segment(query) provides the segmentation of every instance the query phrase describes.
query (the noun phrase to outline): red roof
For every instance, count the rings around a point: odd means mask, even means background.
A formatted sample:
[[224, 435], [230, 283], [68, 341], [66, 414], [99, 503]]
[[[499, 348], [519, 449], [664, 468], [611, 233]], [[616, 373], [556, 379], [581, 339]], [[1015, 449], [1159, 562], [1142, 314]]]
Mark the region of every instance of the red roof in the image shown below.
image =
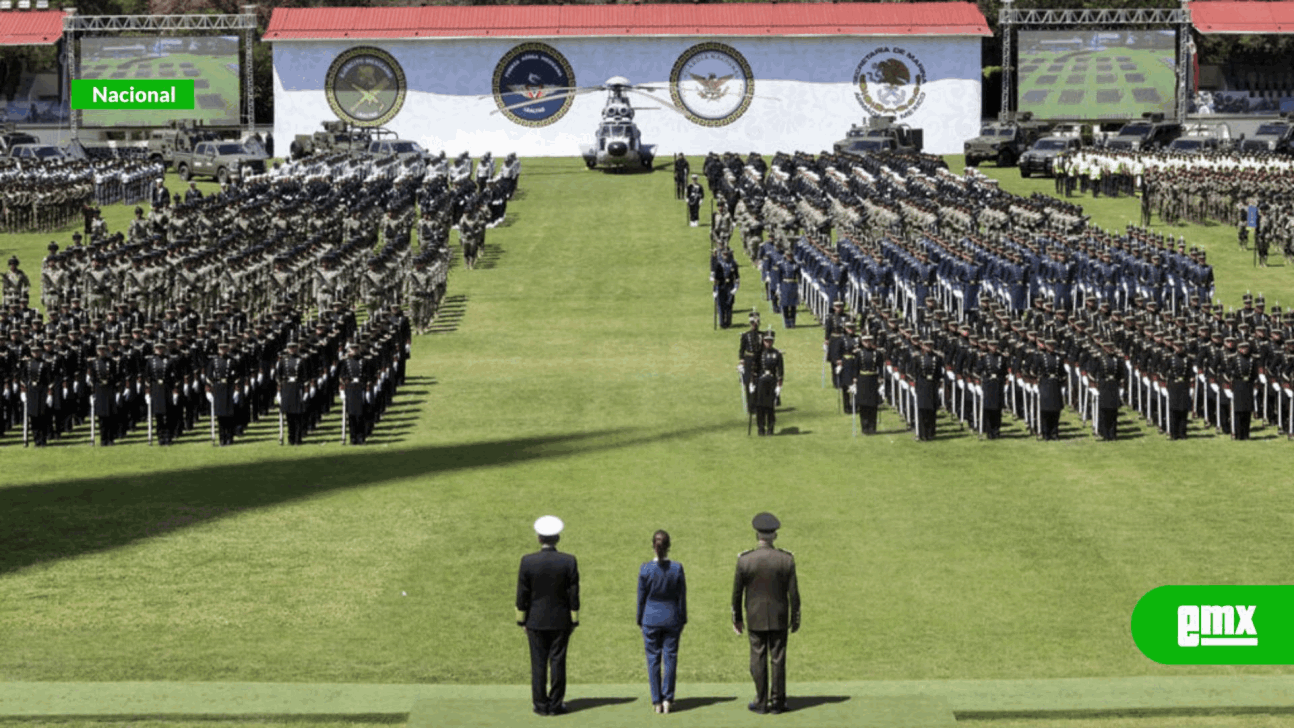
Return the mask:
[[1273, 34], [1294, 33], [1294, 2], [1212, 1], [1202, 0], [1190, 4], [1192, 24], [1201, 34]]
[[64, 13], [60, 10], [48, 11], [0, 11], [0, 45], [43, 45], [54, 44], [62, 38]]
[[683, 36], [777, 36], [990, 35], [986, 20], [974, 2], [888, 2], [884, 3], [838, 3], [778, 4], [765, 3], [500, 6], [435, 6], [427, 7], [274, 9], [264, 40], [392, 39], [478, 37]]

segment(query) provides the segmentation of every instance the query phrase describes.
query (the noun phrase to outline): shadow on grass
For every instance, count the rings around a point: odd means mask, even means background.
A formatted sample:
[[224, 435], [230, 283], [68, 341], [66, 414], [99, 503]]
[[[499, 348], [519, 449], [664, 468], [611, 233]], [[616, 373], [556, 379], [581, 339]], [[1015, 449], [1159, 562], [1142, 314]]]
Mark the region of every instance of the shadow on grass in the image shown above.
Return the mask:
[[679, 699], [671, 703], [671, 713], [685, 712], [691, 710], [702, 708], [722, 703], [735, 701], [736, 697], [713, 696], [715, 697], [696, 697]]
[[811, 709], [826, 704], [836, 704], [845, 702], [851, 699], [849, 696], [810, 696], [792, 697], [788, 696], [786, 699], [786, 711], [791, 712]]
[[[397, 453], [371, 447], [401, 440], [381, 423], [366, 446], [331, 447], [325, 455], [300, 459], [255, 461], [111, 476], [73, 478], [57, 482], [12, 485], [0, 489], [0, 576], [39, 564], [110, 550], [247, 511], [386, 482], [600, 452], [682, 438], [727, 428], [719, 424], [660, 434], [639, 434], [625, 428], [419, 447]], [[317, 431], [307, 438], [307, 447], [323, 442], [324, 435]], [[185, 440], [176, 447], [203, 447], [206, 443]]]
[[568, 713], [574, 713], [606, 706], [620, 705], [635, 702], [638, 698], [630, 697], [605, 697], [603, 698], [580, 698], [568, 701], [565, 703]]

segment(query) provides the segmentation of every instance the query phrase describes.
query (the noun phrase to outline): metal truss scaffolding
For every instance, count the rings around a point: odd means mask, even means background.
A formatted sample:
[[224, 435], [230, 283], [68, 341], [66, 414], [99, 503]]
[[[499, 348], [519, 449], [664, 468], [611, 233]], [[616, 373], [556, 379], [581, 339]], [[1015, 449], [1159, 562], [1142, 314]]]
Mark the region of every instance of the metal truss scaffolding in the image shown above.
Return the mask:
[[1191, 66], [1191, 15], [1188, 0], [1180, 0], [1181, 6], [1176, 8], [1072, 9], [1031, 9], [1014, 7], [1013, 0], [1003, 0], [1003, 5], [999, 12], [999, 26], [1003, 34], [1002, 87], [1002, 111], [1007, 112], [1013, 109], [1014, 62], [1013, 45], [1013, 34], [1021, 28], [1062, 27], [1066, 28], [1081, 27], [1092, 28], [1130, 26], [1172, 26], [1178, 29], [1178, 61], [1175, 68], [1176, 82], [1176, 118], [1185, 119], [1187, 104], [1187, 71]]
[[[76, 78], [77, 71], [75, 41], [78, 33], [110, 34], [151, 33], [161, 34], [182, 31], [240, 31], [243, 37], [243, 97], [242, 124], [244, 131], [249, 133], [253, 130], [254, 120], [253, 50], [257, 18], [254, 6], [246, 5], [241, 14], [215, 15], [148, 15], [92, 16], [79, 15], [69, 9], [64, 16], [64, 37], [69, 81]], [[76, 136], [78, 117], [77, 112], [71, 112], [71, 135]]]

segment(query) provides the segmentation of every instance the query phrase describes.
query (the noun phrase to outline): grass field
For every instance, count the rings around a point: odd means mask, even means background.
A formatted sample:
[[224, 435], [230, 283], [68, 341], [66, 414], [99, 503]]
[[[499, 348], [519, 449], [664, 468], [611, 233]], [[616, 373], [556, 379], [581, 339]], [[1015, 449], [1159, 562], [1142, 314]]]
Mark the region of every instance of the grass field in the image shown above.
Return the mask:
[[[409, 384], [368, 447], [340, 448], [335, 424], [298, 449], [280, 448], [268, 422], [233, 447], [218, 450], [192, 434], [170, 449], [147, 448], [139, 435], [109, 451], [66, 441], [44, 451], [24, 450], [12, 434], [0, 441], [0, 681], [192, 681], [525, 684], [528, 676], [524, 639], [511, 620], [517, 559], [534, 546], [533, 519], [554, 512], [568, 523], [561, 545], [582, 561], [582, 625], [573, 638], [569, 680], [574, 684], [641, 683], [641, 639], [634, 625], [634, 583], [654, 529], [667, 528], [689, 576], [691, 621], [682, 640], [680, 692], [690, 683], [745, 683], [747, 643], [730, 632], [728, 600], [735, 555], [753, 544], [750, 516], [769, 509], [784, 522], [779, 544], [797, 553], [805, 620], [790, 649], [791, 681], [1289, 675], [1287, 667], [1165, 667], [1142, 658], [1129, 636], [1129, 617], [1139, 596], [1162, 584], [1259, 584], [1288, 582], [1290, 442], [1258, 429], [1255, 442], [1237, 443], [1194, 428], [1189, 442], [1173, 444], [1125, 417], [1123, 442], [1097, 443], [1074, 416], [1063, 418], [1063, 442], [1040, 444], [1014, 424], [1006, 440], [986, 443], [942, 420], [937, 442], [917, 444], [888, 410], [876, 438], [853, 438], [831, 390], [820, 387], [821, 335], [806, 312], [800, 329], [777, 333], [788, 363], [779, 438], [747, 438], [735, 373], [738, 330], [711, 330], [707, 228], [688, 229], [668, 171], [638, 177], [587, 172], [579, 159], [526, 159], [510, 225], [488, 232], [485, 264], [473, 272], [454, 267], [444, 331], [416, 339]], [[1293, 273], [1280, 267], [1254, 270], [1227, 227], [1173, 227], [1208, 250], [1224, 301], [1235, 306], [1246, 289], [1294, 304]], [[1100, 225], [1118, 229], [1136, 216], [1136, 201], [1079, 199]], [[17, 251], [34, 283], [48, 234], [0, 239], [0, 257]], [[985, 166], [1013, 192], [1051, 191], [1051, 182]], [[745, 264], [737, 310], [767, 309], [753, 270]], [[1213, 723], [1186, 717], [1173, 725], [1287, 726], [1251, 715]], [[1086, 728], [1083, 720], [992, 724]], [[124, 229], [129, 209], [106, 210], [110, 229]], [[1163, 725], [1132, 718], [1092, 726]]]

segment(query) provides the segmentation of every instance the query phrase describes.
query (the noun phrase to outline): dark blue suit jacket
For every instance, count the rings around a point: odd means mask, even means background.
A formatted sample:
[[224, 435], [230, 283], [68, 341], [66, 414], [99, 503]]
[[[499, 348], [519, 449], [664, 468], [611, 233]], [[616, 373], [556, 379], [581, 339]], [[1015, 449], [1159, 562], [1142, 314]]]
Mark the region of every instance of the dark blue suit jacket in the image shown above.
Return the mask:
[[637, 594], [637, 623], [643, 627], [680, 629], [687, 623], [686, 600], [686, 582], [683, 568], [680, 562], [665, 560], [644, 563], [640, 569]]
[[576, 558], [570, 554], [559, 552], [552, 546], [544, 546], [540, 551], [526, 555], [522, 558], [519, 570], [516, 603], [519, 623], [524, 621], [526, 628], [541, 630], [569, 630], [574, 623], [571, 613], [579, 611], [579, 578]]

